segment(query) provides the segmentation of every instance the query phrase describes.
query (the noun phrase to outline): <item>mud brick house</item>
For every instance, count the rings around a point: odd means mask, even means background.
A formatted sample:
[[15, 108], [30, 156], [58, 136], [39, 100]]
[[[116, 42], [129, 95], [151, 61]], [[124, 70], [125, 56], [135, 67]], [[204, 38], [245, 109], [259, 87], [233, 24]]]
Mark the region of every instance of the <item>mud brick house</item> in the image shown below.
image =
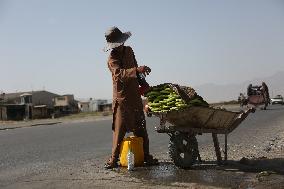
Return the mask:
[[23, 92], [13, 93], [1, 94], [0, 113], [0, 120], [26, 120], [31, 119], [46, 118], [50, 117], [54, 110], [54, 98], [60, 95], [56, 94], [46, 91], [30, 91], [28, 92]]
[[91, 98], [87, 100], [80, 100], [78, 103], [79, 108], [81, 112], [98, 112], [107, 111], [111, 111], [112, 105], [112, 101], [109, 101], [105, 99], [93, 99]]
[[68, 94], [64, 95], [54, 97], [54, 115], [57, 117], [63, 115], [74, 113], [78, 113], [79, 112], [78, 101], [77, 102], [74, 98], [74, 95]]

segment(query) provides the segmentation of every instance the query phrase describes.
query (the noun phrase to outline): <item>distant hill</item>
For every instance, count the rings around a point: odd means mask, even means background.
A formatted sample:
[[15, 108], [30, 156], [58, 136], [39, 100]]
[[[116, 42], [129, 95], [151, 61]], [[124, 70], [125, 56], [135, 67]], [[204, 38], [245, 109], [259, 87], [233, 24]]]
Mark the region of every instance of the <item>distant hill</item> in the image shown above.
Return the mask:
[[261, 85], [262, 80], [263, 81], [268, 85], [270, 94], [272, 96], [274, 96], [278, 94], [284, 95], [284, 71], [281, 71], [269, 77], [259, 78], [254, 79], [238, 84], [219, 85], [213, 84], [206, 84], [194, 87], [198, 94], [202, 96], [205, 100], [211, 103], [214, 102], [219, 102], [231, 100], [236, 100], [240, 92], [246, 93], [247, 86], [251, 83], [251, 84], [256, 85]]

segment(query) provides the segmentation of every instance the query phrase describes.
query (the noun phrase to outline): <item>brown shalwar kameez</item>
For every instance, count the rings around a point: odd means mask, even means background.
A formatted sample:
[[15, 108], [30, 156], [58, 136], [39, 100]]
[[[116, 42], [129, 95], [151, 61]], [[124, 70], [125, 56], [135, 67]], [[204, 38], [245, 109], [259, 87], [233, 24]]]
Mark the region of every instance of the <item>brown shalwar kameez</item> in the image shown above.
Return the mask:
[[146, 126], [145, 118], [143, 110], [143, 106], [141, 97], [139, 93], [139, 84], [138, 84], [136, 68], [138, 67], [134, 54], [131, 47], [124, 46], [123, 52], [117, 52], [114, 48], [111, 52], [108, 61], [108, 67], [112, 74], [113, 86], [113, 123], [112, 127], [113, 133], [113, 141], [112, 154], [111, 158], [109, 162], [113, 163], [117, 162], [119, 155], [120, 145], [127, 131], [128, 132], [133, 132], [135, 136], [143, 137], [144, 158], [149, 155], [149, 141]]

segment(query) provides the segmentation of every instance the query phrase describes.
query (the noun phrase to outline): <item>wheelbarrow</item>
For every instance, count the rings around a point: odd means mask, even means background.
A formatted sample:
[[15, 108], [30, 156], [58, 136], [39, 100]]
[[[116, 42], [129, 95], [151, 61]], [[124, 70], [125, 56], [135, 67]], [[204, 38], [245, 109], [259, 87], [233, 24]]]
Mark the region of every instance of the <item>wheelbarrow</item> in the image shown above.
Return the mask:
[[[221, 109], [215, 109], [211, 107], [205, 107], [194, 106], [181, 110], [167, 112], [161, 113], [156, 113], [150, 112], [154, 115], [160, 118], [160, 124], [154, 128], [159, 133], [166, 133], [170, 136], [169, 149], [169, 154], [175, 165], [182, 168], [190, 168], [197, 160], [201, 161], [201, 157], [200, 157], [196, 135], [204, 133], [211, 133], [213, 140], [218, 164], [221, 164], [227, 161], [227, 140], [228, 134], [238, 127], [243, 120], [250, 114], [248, 113], [254, 112], [254, 108], [247, 109], [246, 111], [234, 112]], [[222, 159], [219, 142], [218, 139], [217, 134], [225, 134], [224, 158]]]

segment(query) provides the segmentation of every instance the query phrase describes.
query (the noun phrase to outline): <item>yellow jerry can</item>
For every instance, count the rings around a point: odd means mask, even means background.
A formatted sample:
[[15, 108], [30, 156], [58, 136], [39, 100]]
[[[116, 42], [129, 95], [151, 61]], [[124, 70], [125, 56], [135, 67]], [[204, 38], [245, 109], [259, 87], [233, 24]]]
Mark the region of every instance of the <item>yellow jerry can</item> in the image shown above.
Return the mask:
[[129, 150], [131, 150], [134, 155], [134, 166], [142, 166], [144, 162], [144, 158], [143, 143], [143, 138], [141, 137], [129, 136], [131, 137], [124, 138], [120, 149], [120, 165], [123, 166], [127, 167], [128, 163], [127, 155]]

